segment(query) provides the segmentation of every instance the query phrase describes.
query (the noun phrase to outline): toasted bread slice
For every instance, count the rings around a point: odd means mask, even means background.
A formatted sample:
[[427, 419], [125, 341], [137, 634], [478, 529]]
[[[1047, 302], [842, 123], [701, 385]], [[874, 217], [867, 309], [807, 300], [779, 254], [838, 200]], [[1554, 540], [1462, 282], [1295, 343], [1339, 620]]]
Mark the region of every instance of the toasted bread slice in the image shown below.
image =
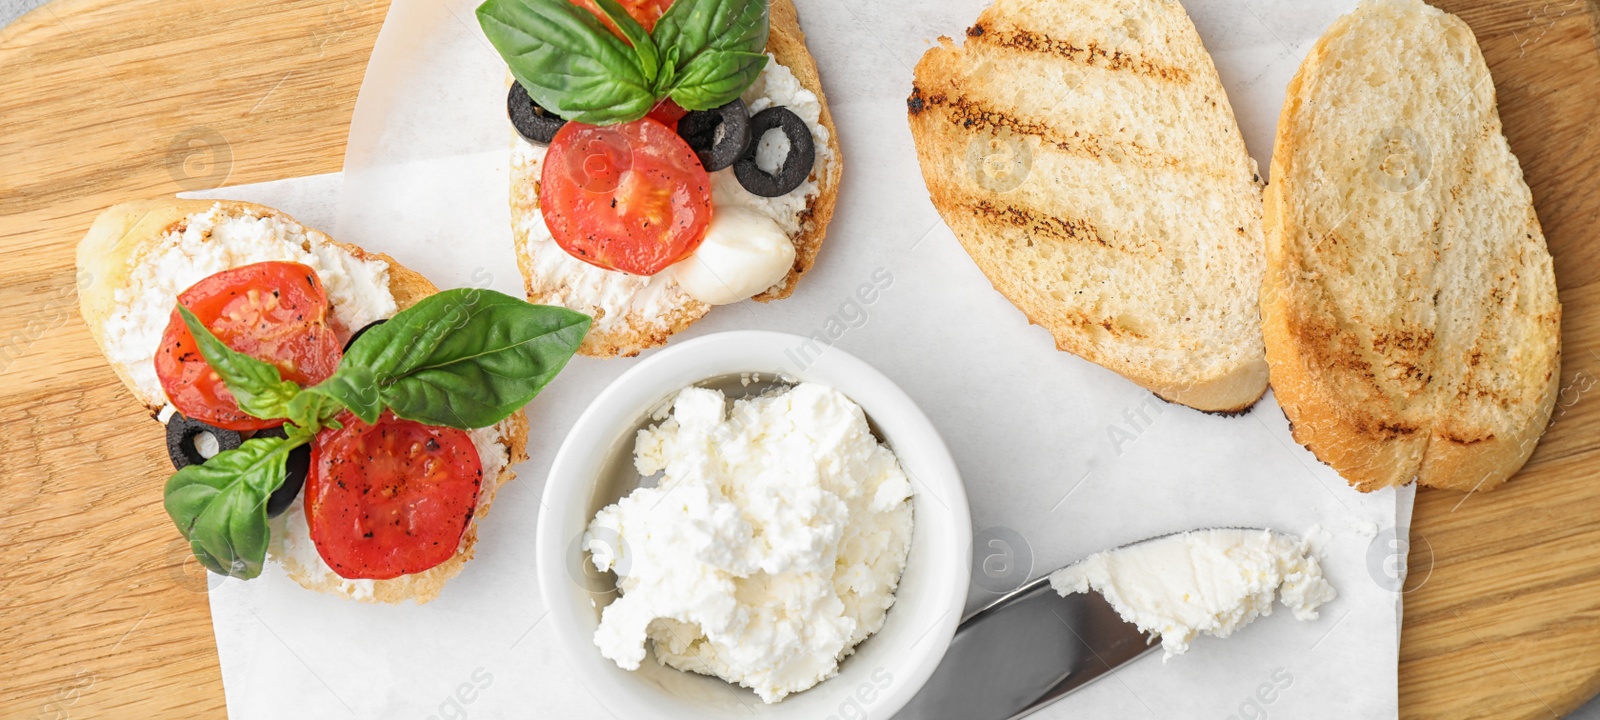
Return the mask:
[[[514, 155], [511, 170], [510, 204], [517, 256], [530, 302], [560, 305], [594, 316], [593, 326], [578, 352], [591, 356], [630, 356], [659, 345], [706, 314], [711, 308], [680, 290], [668, 271], [646, 278], [596, 268], [568, 256], [551, 241], [534, 236], [544, 226], [537, 195], [540, 166]], [[808, 50], [792, 0], [773, 0], [770, 6], [771, 30], [766, 50], [777, 63], [787, 68], [803, 88], [816, 96], [820, 109], [818, 138], [826, 140], [826, 152], [820, 145], [811, 180], [818, 188], [798, 209], [796, 228], [789, 234], [797, 252], [789, 275], [775, 287], [752, 298], [763, 303], [792, 295], [799, 278], [811, 268], [821, 247], [836, 204], [843, 159], [814, 58]], [[623, 312], [608, 312], [605, 307], [621, 304]], [[524, 142], [512, 132], [514, 146]]]
[[1249, 408], [1264, 392], [1268, 381], [1255, 294], [1261, 270], [1261, 185], [1214, 66], [1182, 5], [1174, 0], [996, 0], [967, 31], [962, 46], [944, 37], [917, 63], [908, 116], [925, 182], [938, 211], [994, 287], [1055, 339], [1057, 346], [1119, 373], [1168, 400], [1206, 411], [1233, 412]]
[[[183, 227], [190, 217], [217, 207], [224, 216], [272, 217], [298, 225], [292, 218], [271, 208], [244, 202], [162, 198], [121, 203], [101, 213], [78, 246], [77, 261], [82, 282], [79, 296], [82, 316], [115, 372], [152, 415], [159, 415], [166, 403], [165, 395], [135, 380], [134, 371], [111, 357], [106, 332], [107, 324], [131, 289], [133, 271], [155, 250], [172, 241], [171, 233]], [[505, 449], [507, 461], [492, 480], [484, 478], [474, 519], [468, 526], [456, 556], [427, 571], [389, 580], [374, 581], [371, 595], [360, 599], [385, 602], [413, 600], [421, 604], [436, 597], [444, 584], [472, 557], [477, 524], [487, 513], [497, 488], [516, 476], [509, 467], [526, 458], [527, 420], [521, 410], [494, 428], [498, 444]], [[387, 264], [387, 285], [399, 310], [405, 308], [438, 291], [430, 281], [384, 254], [367, 252], [356, 246], [337, 242], [315, 229], [304, 228], [308, 252], [315, 245], [337, 249], [357, 260], [376, 260]], [[338, 583], [286, 561], [285, 567], [291, 577], [309, 589], [332, 590]]]
[[1330, 27], [1295, 74], [1279, 121], [1266, 204], [1267, 269], [1260, 298], [1273, 388], [1300, 441], [1362, 492], [1416, 481], [1431, 487], [1486, 491], [1504, 482], [1525, 463], [1548, 421], [1559, 379], [1559, 306], [1552, 264], [1520, 166], [1503, 136], [1491, 76], [1470, 29], [1461, 19], [1415, 0], [1368, 0]]

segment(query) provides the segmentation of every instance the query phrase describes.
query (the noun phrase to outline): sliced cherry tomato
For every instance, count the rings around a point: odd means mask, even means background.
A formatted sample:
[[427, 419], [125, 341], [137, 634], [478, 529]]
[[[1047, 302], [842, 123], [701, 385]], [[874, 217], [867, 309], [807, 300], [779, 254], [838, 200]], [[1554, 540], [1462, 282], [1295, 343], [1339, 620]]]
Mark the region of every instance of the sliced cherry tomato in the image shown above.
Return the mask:
[[691, 253], [704, 238], [711, 212], [710, 178], [687, 142], [662, 123], [647, 117], [628, 123], [603, 127], [570, 122], [557, 132], [544, 161], [539, 192], [545, 222], [557, 244], [574, 257], [599, 267], [647, 276], [657, 273]]
[[467, 432], [404, 420], [386, 412], [371, 426], [346, 412], [339, 417], [343, 428], [322, 430], [314, 441], [311, 467], [304, 490], [304, 506], [311, 537], [320, 555], [337, 574], [346, 578], [387, 579], [430, 569], [453, 556], [475, 511], [482, 477], [481, 460]]
[[676, 131], [678, 122], [690, 112], [683, 108], [670, 98], [662, 98], [647, 115]]
[[[647, 32], [652, 31], [656, 23], [672, 3], [672, 0], [618, 0], [620, 4], [634, 20], [644, 27]], [[620, 37], [622, 36], [613, 23], [600, 10], [593, 0], [572, 0], [573, 3], [590, 11], [609, 29]]]
[[[232, 269], [209, 276], [180, 294], [177, 302], [188, 309], [229, 348], [275, 365], [283, 378], [309, 387], [332, 375], [343, 356], [339, 340], [327, 322], [329, 300], [313, 268], [293, 262], [263, 262]], [[171, 403], [187, 417], [230, 430], [255, 430], [280, 425], [283, 420], [265, 420], [245, 414], [216, 372], [207, 365], [185, 323], [175, 307], [155, 358], [156, 373]]]

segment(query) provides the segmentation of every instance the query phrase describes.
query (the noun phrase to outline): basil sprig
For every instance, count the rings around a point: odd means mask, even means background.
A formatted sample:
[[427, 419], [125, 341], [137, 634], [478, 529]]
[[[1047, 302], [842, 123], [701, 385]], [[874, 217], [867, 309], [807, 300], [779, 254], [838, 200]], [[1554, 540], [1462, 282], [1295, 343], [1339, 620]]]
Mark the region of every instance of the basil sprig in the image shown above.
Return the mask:
[[732, 101], [753, 83], [768, 60], [764, 52], [770, 32], [768, 0], [677, 0], [657, 22], [653, 34], [662, 54], [676, 58], [676, 78], [668, 95], [681, 107], [691, 110], [713, 109]]
[[276, 366], [230, 349], [204, 326], [189, 309], [179, 305], [178, 309], [204, 358], [225, 382], [241, 410], [255, 417], [267, 418], [286, 417], [289, 404], [299, 388], [295, 383], [283, 380]]
[[661, 98], [669, 98], [687, 110], [710, 110], [732, 101], [753, 83], [768, 59], [764, 52], [770, 28], [768, 0], [675, 0], [651, 31], [647, 32], [614, 0], [596, 0], [596, 4], [626, 40], [611, 33], [592, 13], [568, 0], [486, 0], [476, 11], [483, 32], [506, 61], [514, 77], [540, 106], [567, 120], [597, 125], [628, 122], [645, 116]]
[[[431, 425], [468, 429], [492, 425], [528, 403], [565, 365], [588, 330], [589, 317], [563, 308], [540, 308], [548, 312], [529, 312], [538, 306], [498, 293], [485, 293], [471, 304], [457, 303], [442, 294], [423, 300], [412, 312], [404, 313], [362, 335], [351, 348], [339, 370], [327, 383], [329, 393], [366, 422], [375, 422], [381, 408], [388, 408], [398, 416]], [[360, 371], [341, 379], [346, 364]]]
[[559, 307], [534, 305], [489, 289], [443, 290], [358, 337], [331, 377], [307, 389], [282, 379], [276, 366], [228, 348], [183, 306], [178, 309], [207, 363], [221, 378], [244, 412], [262, 419], [285, 419], [286, 438], [251, 438], [238, 449], [221, 452], [203, 464], [188, 466], [174, 474], [165, 487], [165, 508], [201, 563], [213, 572], [248, 579], [260, 574], [269, 538], [266, 501], [286, 479], [288, 452], [307, 443], [323, 428], [340, 426], [335, 418], [346, 409], [367, 423], [375, 423], [386, 408], [399, 417], [428, 424], [464, 429], [493, 426], [533, 399], [573, 356], [591, 324], [588, 316]]
[[197, 559], [211, 572], [248, 579], [260, 574], [269, 538], [266, 505], [268, 498], [286, 480], [288, 452], [309, 441], [309, 434], [295, 433], [289, 439], [273, 437], [248, 439], [239, 448], [220, 453], [203, 464], [189, 465], [170, 478], [165, 487], [164, 505], [169, 515], [183, 533]]

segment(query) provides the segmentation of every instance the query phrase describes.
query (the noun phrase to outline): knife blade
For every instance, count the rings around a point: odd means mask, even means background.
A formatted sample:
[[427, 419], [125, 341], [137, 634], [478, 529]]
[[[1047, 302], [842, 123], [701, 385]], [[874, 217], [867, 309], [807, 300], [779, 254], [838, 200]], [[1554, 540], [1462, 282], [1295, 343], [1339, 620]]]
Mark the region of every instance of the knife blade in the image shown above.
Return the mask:
[[1113, 669], [1154, 649], [1147, 636], [1131, 623], [1125, 622], [1098, 592], [1057, 595], [1045, 575], [972, 614], [960, 624], [948, 649], [933, 675], [894, 720], [1005, 720], [1024, 717], [1110, 673]]
[[[895, 716], [893, 720], [1012, 720], [1029, 715], [1104, 676], [1153, 649], [1156, 636], [1148, 635], [1124, 620], [1098, 591], [1060, 595], [1050, 585], [1047, 573], [968, 616], [959, 626], [939, 666], [916, 696]], [[1263, 529], [1232, 526], [1166, 533], [1114, 548], [1113, 552], [1192, 532], [1222, 531], [1275, 532]]]

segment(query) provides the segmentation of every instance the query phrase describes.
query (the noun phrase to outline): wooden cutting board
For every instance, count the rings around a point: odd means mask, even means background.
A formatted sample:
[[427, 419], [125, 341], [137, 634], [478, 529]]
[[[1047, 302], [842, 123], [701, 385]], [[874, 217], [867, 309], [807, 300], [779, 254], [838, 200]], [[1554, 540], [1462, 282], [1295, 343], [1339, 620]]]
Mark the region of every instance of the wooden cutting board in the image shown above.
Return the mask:
[[[223, 694], [201, 573], [162, 511], [159, 489], [167, 474], [161, 434], [107, 368], [76, 311], [73, 247], [98, 211], [120, 200], [340, 170], [349, 116], [388, 0], [55, 0], [0, 32], [0, 371], [0, 718], [224, 716]], [[1562, 394], [1553, 425], [1524, 473], [1494, 494], [1418, 493], [1400, 667], [1401, 714], [1409, 718], [1532, 718], [1567, 713], [1600, 689], [1600, 452], [1600, 245], [1594, 238], [1600, 187], [1600, 59], [1595, 42], [1597, 9], [1587, 0], [1441, 0], [1474, 28], [1493, 72], [1507, 135], [1525, 170], [1553, 254], [1564, 307]], [[1384, 551], [1372, 555], [1380, 573]]]

